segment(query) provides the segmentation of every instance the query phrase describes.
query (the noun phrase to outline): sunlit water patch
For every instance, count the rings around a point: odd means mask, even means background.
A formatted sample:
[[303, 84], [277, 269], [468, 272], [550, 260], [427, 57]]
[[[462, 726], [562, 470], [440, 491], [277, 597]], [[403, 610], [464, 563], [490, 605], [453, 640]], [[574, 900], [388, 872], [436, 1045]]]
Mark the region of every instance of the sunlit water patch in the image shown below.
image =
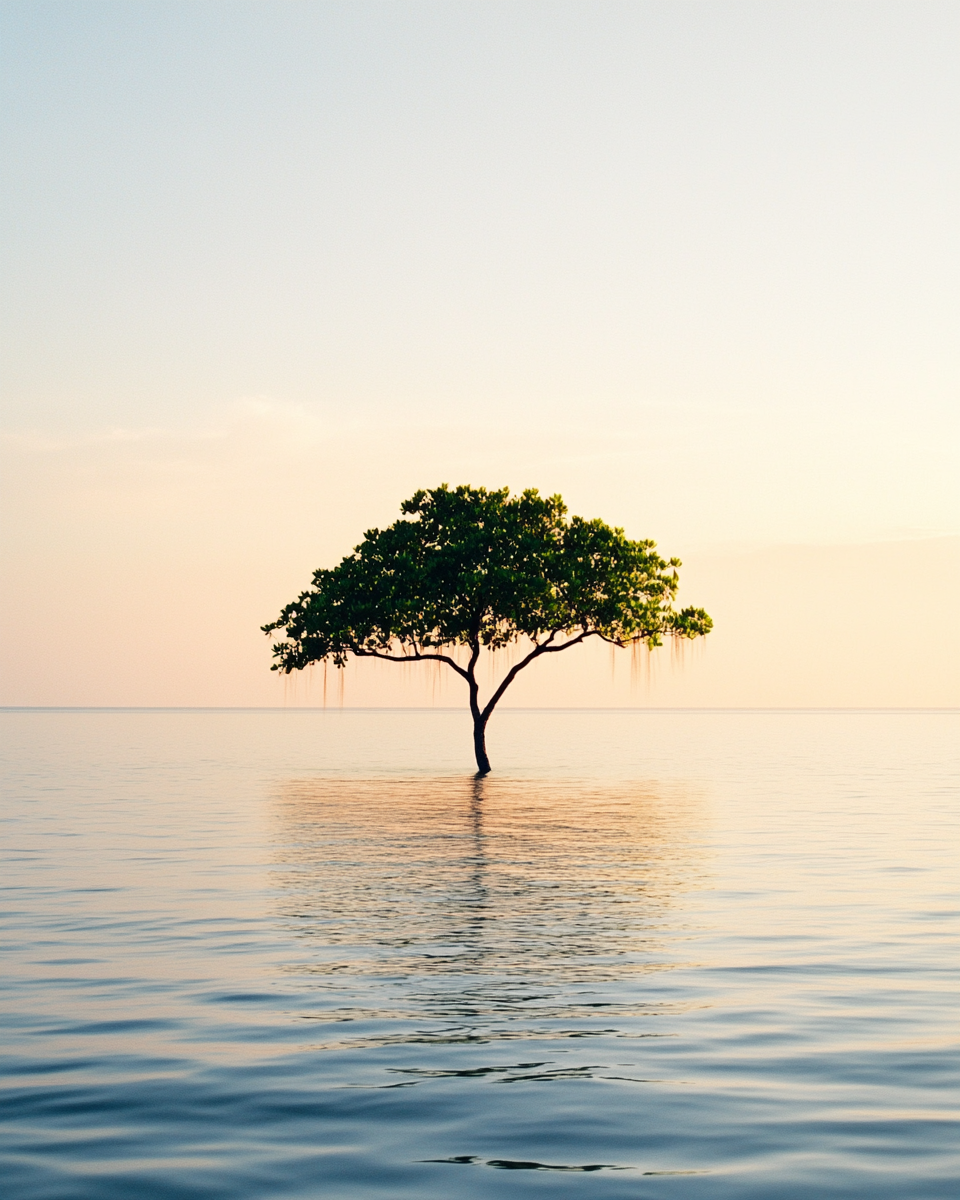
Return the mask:
[[960, 1192], [954, 1101], [957, 1087], [956, 714], [944, 713], [502, 713], [491, 741], [498, 773], [476, 782], [461, 761], [469, 747], [460, 713], [5, 712], [4, 1180], [13, 1197], [624, 1197], [944, 1197]]

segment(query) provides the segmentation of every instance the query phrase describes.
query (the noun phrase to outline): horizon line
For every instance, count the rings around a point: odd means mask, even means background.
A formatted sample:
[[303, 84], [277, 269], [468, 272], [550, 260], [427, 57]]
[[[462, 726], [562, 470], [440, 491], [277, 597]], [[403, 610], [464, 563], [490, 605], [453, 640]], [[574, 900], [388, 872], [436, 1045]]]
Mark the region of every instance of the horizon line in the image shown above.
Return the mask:
[[[466, 706], [361, 706], [343, 705], [305, 706], [149, 705], [0, 705], [1, 712], [280, 712], [467, 712]], [[960, 706], [682, 706], [515, 706], [503, 705], [497, 711], [530, 712], [838, 712], [936, 712], [941, 713], [960, 712]]]

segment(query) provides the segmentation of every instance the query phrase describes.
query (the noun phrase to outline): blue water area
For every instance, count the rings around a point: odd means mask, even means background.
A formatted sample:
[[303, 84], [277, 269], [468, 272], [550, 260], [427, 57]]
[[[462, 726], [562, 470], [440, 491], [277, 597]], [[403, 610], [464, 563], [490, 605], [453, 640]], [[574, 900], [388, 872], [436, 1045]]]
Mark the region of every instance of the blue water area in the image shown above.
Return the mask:
[[491, 728], [492, 776], [472, 779], [466, 719], [457, 711], [6, 711], [0, 714], [4, 751], [3, 1181], [11, 1200], [158, 1198], [598, 1197], [602, 1200], [851, 1197], [942, 1200], [959, 1195], [957, 783], [958, 713], [943, 712], [502, 711]]

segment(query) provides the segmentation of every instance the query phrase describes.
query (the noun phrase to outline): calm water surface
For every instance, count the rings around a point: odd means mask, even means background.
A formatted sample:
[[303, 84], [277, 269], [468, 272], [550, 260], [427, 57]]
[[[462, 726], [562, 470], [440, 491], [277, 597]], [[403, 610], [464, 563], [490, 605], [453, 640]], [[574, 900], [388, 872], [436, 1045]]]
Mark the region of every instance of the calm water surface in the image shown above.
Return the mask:
[[490, 732], [496, 774], [479, 783], [470, 778], [469, 731], [460, 712], [346, 711], [7, 711], [0, 714], [4, 748], [4, 1088], [2, 1095], [5, 1195], [14, 1198], [512, 1198], [944, 1198], [960, 1195], [957, 1043], [957, 713], [907, 712], [500, 712]]

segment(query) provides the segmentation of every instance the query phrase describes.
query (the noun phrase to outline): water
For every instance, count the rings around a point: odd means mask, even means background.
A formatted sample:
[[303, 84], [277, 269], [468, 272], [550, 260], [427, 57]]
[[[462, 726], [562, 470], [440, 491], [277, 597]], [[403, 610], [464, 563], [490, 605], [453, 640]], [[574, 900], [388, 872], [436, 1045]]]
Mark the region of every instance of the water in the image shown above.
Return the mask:
[[749, 1198], [838, 1197], [943, 1198], [960, 1194], [957, 1126], [957, 774], [958, 714], [911, 712], [499, 712], [490, 731], [496, 774], [479, 784], [469, 776], [469, 732], [459, 712], [5, 711], [4, 1014], [3, 1173], [10, 1198], [401, 1197]]

